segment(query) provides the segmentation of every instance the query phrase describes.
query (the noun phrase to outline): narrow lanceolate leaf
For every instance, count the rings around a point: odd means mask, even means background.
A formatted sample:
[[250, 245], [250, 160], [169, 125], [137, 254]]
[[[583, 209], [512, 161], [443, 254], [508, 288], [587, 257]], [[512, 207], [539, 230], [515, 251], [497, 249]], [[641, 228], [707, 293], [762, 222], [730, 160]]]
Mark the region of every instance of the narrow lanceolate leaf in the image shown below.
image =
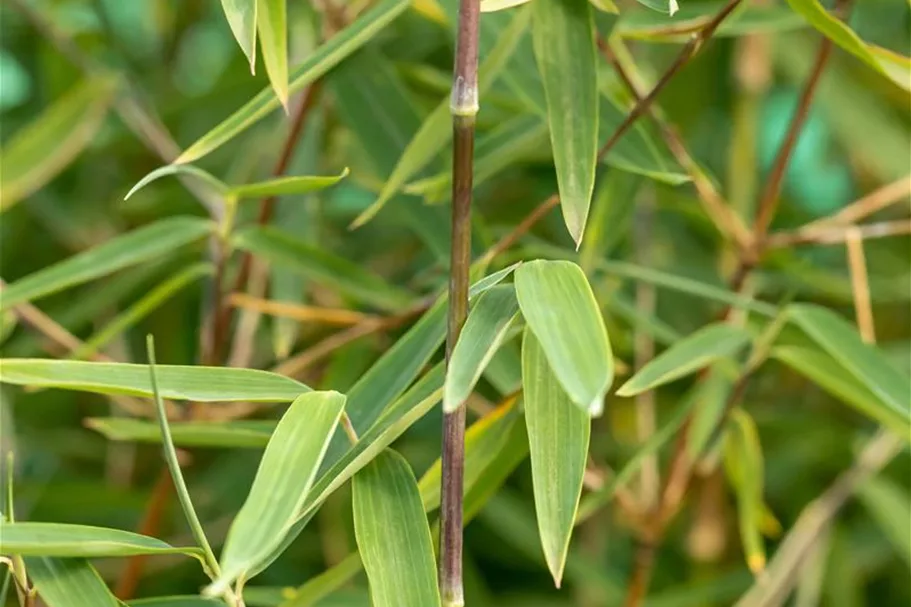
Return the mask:
[[911, 419], [911, 401], [908, 397], [911, 378], [897, 370], [879, 349], [863, 342], [855, 329], [835, 313], [819, 306], [808, 304], [792, 305], [790, 312], [791, 319], [813, 340], [848, 372], [873, 392], [886, 407], [906, 421]]
[[103, 121], [115, 91], [115, 85], [109, 80], [94, 78], [81, 83], [14, 135], [0, 150], [0, 164], [3, 168], [3, 186], [0, 190], [0, 211], [5, 210], [42, 187], [76, 158], [91, 141]]
[[163, 177], [174, 175], [189, 175], [194, 177], [204, 183], [216, 193], [223, 196], [228, 191], [228, 186], [220, 180], [209, 173], [192, 165], [166, 165], [155, 170], [149, 173], [133, 186], [125, 196], [124, 200], [128, 199], [134, 194], [149, 184]]
[[380, 277], [354, 263], [318, 247], [295, 238], [275, 228], [262, 227], [243, 230], [236, 235], [234, 241], [237, 247], [250, 252], [270, 262], [298, 271], [309, 279], [335, 289], [360, 301], [390, 311], [400, 311], [409, 304], [410, 299], [408, 295], [389, 285]]
[[[265, 447], [275, 426], [275, 422], [266, 420], [245, 420], [233, 422], [171, 422], [170, 427], [173, 442], [176, 446], [183, 447], [261, 448]], [[100, 433], [109, 440], [130, 442], [161, 443], [162, 437], [158, 422], [122, 417], [109, 417], [107, 418], [88, 418], [84, 423], [87, 427]]]
[[4, 554], [27, 556], [82, 557], [86, 558], [127, 556], [141, 554], [172, 554], [179, 553], [197, 556], [201, 553], [200, 549], [191, 547], [183, 548], [175, 547], [155, 538], [117, 529], [68, 524], [37, 522], [18, 522], [14, 523], [0, 523], [0, 550]]
[[354, 477], [352, 488], [352, 501], [355, 535], [368, 580], [373, 607], [424, 607], [441, 604], [430, 531], [422, 505], [416, 481], [409, 465], [402, 456], [391, 450], [385, 450]]
[[742, 543], [748, 566], [755, 575], [764, 569], [766, 561], [765, 549], [760, 531], [761, 515], [764, 509], [763, 494], [764, 470], [763, 457], [755, 423], [750, 416], [741, 409], [736, 409], [731, 416], [731, 424], [725, 445], [725, 467], [737, 494], [739, 524]]
[[[409, 0], [382, 0], [366, 11], [356, 20], [315, 51], [291, 73], [288, 89], [289, 94], [299, 91], [322, 76], [371, 39], [412, 4]], [[210, 153], [267, 115], [281, 104], [271, 89], [266, 89], [184, 151], [174, 163], [183, 164], [192, 162]]]
[[515, 272], [515, 286], [519, 305], [528, 325], [541, 345], [555, 375], [572, 401], [593, 416], [599, 416], [603, 409], [603, 399], [613, 380], [614, 364], [606, 329], [590, 286], [582, 270], [572, 262], [536, 260], [522, 265]]
[[716, 360], [735, 355], [750, 339], [750, 335], [745, 329], [724, 323], [711, 323], [674, 344], [647, 364], [629, 380], [617, 390], [617, 395], [626, 397], [635, 395], [655, 388], [690, 374], [708, 366]]
[[[305, 385], [292, 379], [262, 370], [218, 367], [168, 365], [156, 365], [159, 386], [162, 398], [202, 402], [241, 401], [262, 402], [289, 402], [311, 389]], [[42, 388], [56, 388], [104, 394], [121, 394], [148, 397], [153, 397], [148, 365], [123, 363], [104, 363], [42, 359], [1, 359], [0, 364], [0, 382]]]
[[278, 178], [262, 182], [230, 187], [227, 192], [228, 196], [239, 199], [261, 198], [275, 196], [302, 194], [321, 190], [334, 185], [347, 176], [350, 171], [346, 167], [339, 175], [321, 176], [295, 176]]
[[782, 362], [810, 380], [834, 397], [853, 407], [860, 413], [891, 428], [900, 435], [911, 438], [911, 421], [890, 407], [866, 385], [851, 374], [831, 356], [817, 349], [797, 346], [781, 346], [772, 350], [772, 357]]
[[597, 160], [598, 100], [594, 27], [588, 0], [536, 0], [532, 5], [532, 25], [534, 50], [546, 96], [548, 119], [562, 210], [566, 225], [577, 246], [581, 243], [593, 189]]
[[788, 0], [789, 5], [811, 25], [841, 48], [857, 57], [904, 89], [911, 90], [911, 59], [878, 46], [866, 43], [845, 23], [828, 12], [818, 0]]
[[513, 285], [502, 285], [494, 288], [482, 295], [471, 311], [461, 332], [448, 365], [443, 404], [445, 413], [454, 411], [468, 398], [491, 359], [503, 342], [511, 325], [518, 315], [518, 304]]
[[201, 263], [189, 267], [156, 286], [136, 302], [109, 322], [101, 329], [85, 341], [79, 349], [72, 353], [72, 359], [84, 359], [101, 349], [113, 338], [127, 330], [163, 304], [181, 290], [203, 276], [213, 274], [213, 266], [209, 263]]
[[[414, 176], [430, 163], [436, 156], [451, 141], [452, 135], [449, 101], [448, 97], [441, 101], [424, 122], [409, 143], [398, 162], [386, 181], [377, 200], [355, 220], [353, 226], [360, 226], [368, 221]], [[478, 94], [482, 96], [490, 88], [499, 72], [503, 69], [527, 27], [529, 19], [527, 10], [520, 10], [498, 38], [495, 46], [484, 58], [479, 68]]]
[[247, 58], [250, 65], [251, 71], [255, 73], [256, 54], [257, 8], [258, 0], [222, 0], [222, 6], [230, 28], [241, 49]]
[[41, 599], [47, 607], [123, 607], [121, 603], [112, 594], [96, 570], [85, 559], [64, 559], [45, 557], [27, 557], [25, 561], [27, 572]]
[[263, 59], [270, 82], [275, 93], [281, 103], [287, 111], [288, 99], [288, 64], [286, 0], [256, 0], [256, 25], [259, 35]]
[[179, 247], [201, 239], [211, 232], [213, 223], [205, 219], [190, 217], [174, 217], [159, 221], [115, 238], [90, 250], [80, 253], [25, 277], [11, 284], [3, 290], [0, 299], [0, 310], [37, 299], [147, 261], [159, 260]]
[[297, 516], [313, 483], [345, 405], [345, 395], [330, 391], [306, 393], [295, 400], [283, 416], [267, 446], [248, 497], [231, 526], [221, 558], [221, 576], [213, 583], [213, 589], [223, 589], [240, 577], [245, 577], [260, 564], [283, 539]]
[[562, 577], [580, 498], [590, 437], [590, 417], [573, 404], [552, 371], [541, 345], [530, 330], [525, 330], [522, 349], [522, 366], [526, 423], [530, 450], [533, 485], [539, 532], [547, 564], [557, 587], [561, 585]]

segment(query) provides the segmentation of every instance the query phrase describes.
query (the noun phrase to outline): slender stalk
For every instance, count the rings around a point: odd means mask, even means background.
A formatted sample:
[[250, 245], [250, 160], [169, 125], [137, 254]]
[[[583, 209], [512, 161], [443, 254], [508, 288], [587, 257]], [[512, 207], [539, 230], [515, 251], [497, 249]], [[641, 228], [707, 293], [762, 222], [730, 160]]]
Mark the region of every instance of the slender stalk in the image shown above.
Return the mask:
[[[467, 315], [470, 265], [471, 215], [475, 118], [479, 108], [477, 84], [478, 73], [480, 0], [461, 0], [451, 102], [450, 106], [453, 121], [452, 212], [452, 242], [450, 268], [448, 328], [446, 350], [447, 365]], [[445, 414], [443, 419], [440, 528], [439, 579], [443, 607], [461, 607], [464, 603], [462, 576], [463, 479], [464, 463], [465, 410], [464, 403], [453, 412]]]

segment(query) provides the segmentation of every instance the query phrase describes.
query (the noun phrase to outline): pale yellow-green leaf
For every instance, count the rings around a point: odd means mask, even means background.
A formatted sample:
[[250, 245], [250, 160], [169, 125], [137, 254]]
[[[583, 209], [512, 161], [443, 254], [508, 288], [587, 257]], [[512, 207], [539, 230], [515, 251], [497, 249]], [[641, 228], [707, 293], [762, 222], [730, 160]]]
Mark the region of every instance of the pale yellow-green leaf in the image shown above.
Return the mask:
[[248, 60], [251, 72], [255, 74], [256, 52], [257, 8], [258, 0], [221, 0], [224, 13], [235, 39]]
[[531, 331], [526, 328], [522, 348], [522, 368], [526, 426], [528, 434], [534, 494], [539, 533], [546, 561], [556, 586], [560, 587], [581, 494], [590, 437], [590, 419], [586, 412], [574, 405], [555, 376], [540, 344]]
[[259, 36], [263, 59], [270, 82], [276, 95], [287, 112], [288, 105], [288, 55], [287, 32], [286, 0], [256, 0], [256, 25]]
[[1, 522], [0, 527], [0, 544], [3, 554], [44, 557], [81, 557], [85, 558], [126, 556], [144, 554], [186, 554], [197, 558], [201, 552], [198, 548], [186, 547], [174, 547], [156, 538], [118, 529], [81, 525], [43, 522], [19, 522], [11, 523]]

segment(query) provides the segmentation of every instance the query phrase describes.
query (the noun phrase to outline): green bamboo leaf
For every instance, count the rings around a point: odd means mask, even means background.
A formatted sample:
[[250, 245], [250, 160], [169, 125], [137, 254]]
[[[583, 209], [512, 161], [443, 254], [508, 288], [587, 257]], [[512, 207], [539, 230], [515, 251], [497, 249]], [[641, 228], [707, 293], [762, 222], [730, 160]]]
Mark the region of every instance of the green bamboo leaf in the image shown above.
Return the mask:
[[250, 65], [251, 73], [255, 73], [256, 55], [257, 9], [258, 0], [222, 0], [222, 7], [231, 30], [242, 51], [247, 58]]
[[[467, 493], [501, 452], [519, 416], [517, 408], [517, 398], [512, 398], [475, 422], [467, 429], [465, 437], [464, 485]], [[419, 480], [419, 487], [425, 511], [430, 513], [440, 505], [441, 460], [438, 458]]]
[[347, 167], [338, 175], [332, 176], [295, 176], [278, 178], [262, 182], [230, 187], [226, 195], [239, 199], [260, 198], [285, 195], [302, 194], [321, 190], [336, 184], [348, 175], [349, 171]]
[[277, 97], [287, 112], [288, 105], [288, 58], [286, 0], [256, 0], [256, 25], [260, 40], [263, 59], [270, 82]]
[[[275, 426], [275, 421], [243, 420], [232, 422], [174, 422], [170, 424], [172, 439], [176, 446], [202, 448], [211, 447], [230, 448], [261, 448], [266, 446]], [[87, 427], [98, 432], [110, 440], [131, 442], [154, 443], [161, 443], [162, 437], [159, 426], [156, 422], [123, 417], [108, 417], [106, 418], [87, 418], [84, 423]]]
[[773, 349], [771, 356], [793, 369], [822, 388], [832, 396], [853, 407], [860, 413], [891, 428], [903, 436], [911, 436], [911, 421], [892, 410], [871, 389], [845, 370], [834, 358], [823, 352], [814, 348], [795, 346], [781, 346]]
[[155, 538], [117, 529], [80, 525], [40, 522], [24, 522], [8, 523], [2, 522], [0, 526], [0, 550], [5, 554], [25, 556], [56, 557], [79, 557], [86, 558], [127, 556], [141, 554], [185, 554], [199, 559], [202, 550], [192, 547], [175, 547]]
[[202, 277], [211, 275], [214, 269], [212, 265], [208, 263], [194, 264], [153, 288], [130, 307], [109, 322], [102, 328], [86, 340], [81, 347], [72, 353], [71, 358], [78, 359], [87, 358], [102, 348], [113, 338], [132, 327], [143, 318], [162, 305], [182, 289]]
[[[305, 385], [287, 377], [261, 370], [218, 367], [167, 365], [158, 365], [157, 369], [162, 398], [202, 402], [241, 401], [262, 402], [289, 402], [311, 389]], [[39, 359], [1, 359], [0, 364], [0, 382], [10, 384], [44, 388], [55, 388], [106, 394], [121, 394], [145, 397], [153, 397], [148, 364], [108, 363]]]
[[108, 79], [92, 78], [79, 84], [43, 112], [32, 122], [15, 133], [0, 150], [0, 164], [3, 168], [3, 186], [0, 190], [0, 212], [4, 211], [42, 187], [70, 164], [93, 139], [108, 111], [116, 89], [114, 82]]
[[829, 13], [818, 0], [788, 0], [788, 4], [812, 26], [844, 50], [850, 53], [907, 91], [911, 90], [911, 59], [864, 41], [845, 23]]
[[447, 372], [443, 404], [444, 412], [454, 411], [468, 398], [491, 359], [503, 342], [509, 329], [518, 315], [518, 304], [513, 285], [504, 285], [492, 289], [482, 295], [471, 311], [451, 355]]
[[564, 261], [535, 260], [522, 265], [515, 271], [515, 286], [519, 305], [528, 325], [542, 346], [552, 370], [573, 402], [591, 415], [597, 417], [603, 412], [603, 399], [613, 380], [614, 364], [606, 329], [590, 286], [584, 274], [576, 264]]
[[582, 240], [594, 184], [598, 143], [598, 100], [595, 39], [591, 10], [588, 0], [536, 0], [532, 5], [532, 26], [534, 49], [546, 96], [550, 132], [564, 221], [578, 248]]
[[[388, 24], [406, 10], [411, 3], [407, 0], [382, 0], [366, 11], [355, 21], [316, 50], [291, 73], [288, 90], [289, 94], [299, 91], [322, 76], [371, 39]], [[281, 104], [271, 89], [266, 89], [237, 111], [185, 150], [174, 163], [181, 164], [190, 163], [208, 154], [254, 124]]]
[[212, 222], [201, 218], [187, 217], [175, 217], [162, 220], [114, 238], [107, 242], [87, 251], [75, 255], [14, 282], [4, 289], [0, 298], [0, 311], [110, 274], [116, 271], [139, 264], [145, 261], [156, 260], [180, 247], [201, 239], [212, 231]]
[[400, 436], [412, 425], [434, 407], [442, 399], [443, 365], [439, 364], [431, 370], [407, 392], [385, 409], [373, 425], [365, 432], [360, 435], [358, 442], [340, 456], [334, 458], [331, 450], [326, 458], [326, 462], [333, 462], [320, 477], [311, 490], [303, 507], [285, 539], [260, 566], [254, 574], [261, 571], [277, 558], [300, 533], [326, 499]]
[[354, 263], [327, 251], [323, 248], [306, 243], [272, 227], [256, 227], [240, 231], [233, 237], [236, 247], [254, 254], [271, 263], [279, 264], [298, 271], [309, 279], [335, 288], [339, 291], [361, 301], [388, 311], [400, 311], [412, 301], [409, 295], [387, 284], [383, 279]]
[[707, 367], [717, 360], [735, 355], [744, 346], [750, 341], [750, 334], [745, 329], [725, 323], [713, 323], [705, 326], [676, 343], [648, 363], [615, 392], [618, 396], [629, 397], [655, 388]]
[[727, 411], [727, 405], [737, 372], [737, 367], [732, 361], [722, 360], [708, 367], [706, 377], [697, 382], [693, 389], [696, 395], [695, 409], [687, 429], [686, 446], [689, 457], [695, 462], [717, 444], [717, 439], [723, 426], [723, 419]]
[[825, 308], [809, 304], [796, 304], [790, 307], [790, 318], [814, 341], [853, 376], [871, 390], [888, 409], [906, 422], [911, 421], [911, 401], [908, 397], [911, 381], [908, 377], [897, 370], [880, 350], [863, 342], [855, 329], [835, 313]]
[[[409, 180], [427, 166], [452, 140], [450, 101], [447, 97], [437, 105], [408, 144], [398, 162], [386, 181], [377, 200], [367, 209], [356, 218], [352, 225], [358, 227], [364, 224], [377, 214], [388, 201], [401, 190]], [[510, 23], [501, 33], [494, 47], [485, 56], [479, 67], [478, 80], [478, 95], [483, 96], [493, 83], [499, 73], [503, 69], [526, 29], [529, 21], [529, 14], [527, 10], [519, 10]]]
[[560, 587], [580, 498], [590, 438], [590, 419], [587, 413], [574, 405], [553, 373], [541, 345], [530, 329], [525, 329], [522, 348], [522, 367], [526, 425], [530, 450], [533, 486], [539, 533], [546, 561], [556, 586]]
[[589, 1], [593, 7], [603, 12], [616, 15], [620, 13], [619, 9], [614, 2], [614, 0], [589, 0]]
[[[684, 41], [696, 31], [706, 25], [724, 6], [724, 0], [717, 0], [708, 2], [685, 2], [673, 18], [652, 11], [640, 10], [625, 11], [619, 18], [615, 31], [620, 37], [652, 41], [673, 42]], [[719, 27], [713, 37], [739, 36], [756, 33], [778, 33], [807, 27], [805, 21], [793, 11], [783, 6], [747, 4], [726, 19]]]
[[125, 196], [124, 200], [128, 199], [134, 194], [149, 184], [163, 177], [174, 175], [191, 175], [204, 183], [220, 196], [224, 196], [228, 190], [228, 186], [220, 180], [209, 173], [199, 168], [192, 165], [178, 165], [173, 164], [163, 166], [149, 173], [133, 186]]
[[283, 540], [308, 495], [345, 405], [345, 396], [336, 392], [310, 392], [297, 398], [283, 415], [269, 441], [247, 499], [231, 525], [221, 557], [221, 573], [210, 588], [212, 594], [219, 594], [237, 578], [246, 578]]
[[858, 488], [858, 498], [867, 510], [874, 522], [879, 526], [886, 538], [892, 543], [898, 554], [907, 564], [911, 565], [911, 497], [906, 489], [889, 479], [881, 475], [869, 479]]
[[666, 14], [673, 17], [679, 9], [677, 0], [637, 0], [638, 3], [655, 11]]
[[30, 578], [44, 604], [48, 607], [121, 607], [124, 605], [114, 597], [96, 570], [85, 559], [61, 559], [45, 557], [30, 557], [25, 559], [26, 567]]
[[764, 508], [763, 495], [764, 469], [763, 457], [755, 422], [746, 412], [738, 408], [733, 411], [730, 418], [731, 424], [725, 443], [725, 468], [737, 494], [738, 516], [741, 539], [748, 566], [754, 574], [758, 574], [764, 569], [766, 561], [766, 553], [760, 530], [761, 515]]
[[384, 450], [354, 477], [352, 487], [352, 501], [355, 535], [369, 583], [372, 604], [376, 607], [424, 607], [440, 604], [440, 593], [438, 588], [430, 530], [422, 506], [416, 480], [407, 461], [393, 450]]

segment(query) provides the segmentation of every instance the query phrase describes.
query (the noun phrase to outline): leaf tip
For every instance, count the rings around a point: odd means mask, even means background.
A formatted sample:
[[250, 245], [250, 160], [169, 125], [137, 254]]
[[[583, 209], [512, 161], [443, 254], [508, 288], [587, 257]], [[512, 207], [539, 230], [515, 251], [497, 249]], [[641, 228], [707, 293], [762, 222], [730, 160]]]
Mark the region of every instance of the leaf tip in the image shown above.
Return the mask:
[[765, 570], [766, 560], [764, 555], [757, 553], [748, 556], [747, 561], [748, 567], [754, 575], [759, 575]]

